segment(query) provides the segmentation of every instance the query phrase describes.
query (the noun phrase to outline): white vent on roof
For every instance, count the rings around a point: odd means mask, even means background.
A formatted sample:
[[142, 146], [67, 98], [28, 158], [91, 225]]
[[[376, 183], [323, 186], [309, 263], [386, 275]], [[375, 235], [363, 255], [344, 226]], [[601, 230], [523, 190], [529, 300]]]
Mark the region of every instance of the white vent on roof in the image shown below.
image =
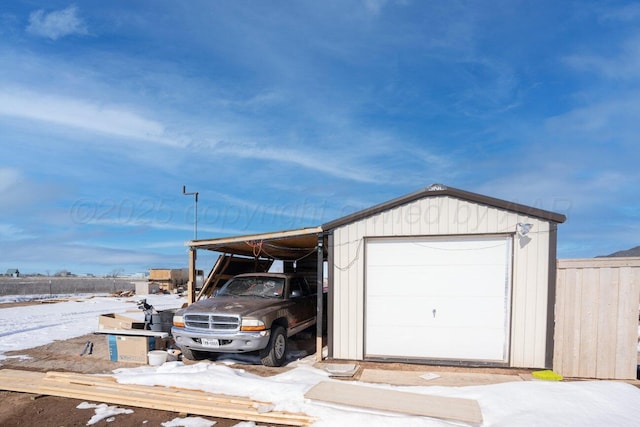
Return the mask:
[[433, 184], [426, 188], [426, 191], [442, 191], [447, 189], [447, 187], [441, 184]]

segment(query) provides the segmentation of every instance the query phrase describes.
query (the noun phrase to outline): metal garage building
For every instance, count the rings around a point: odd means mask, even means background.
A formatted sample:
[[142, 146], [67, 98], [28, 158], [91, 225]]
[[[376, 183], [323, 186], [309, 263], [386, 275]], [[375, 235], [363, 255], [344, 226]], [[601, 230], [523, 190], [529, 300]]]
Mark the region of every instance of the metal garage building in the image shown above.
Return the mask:
[[449, 363], [502, 365], [516, 367], [550, 367], [553, 354], [553, 318], [557, 224], [566, 221], [562, 215], [439, 185], [433, 185], [425, 189], [325, 224], [322, 229], [328, 236], [329, 274], [330, 358], [357, 360], [375, 359], [440, 361]]
[[[323, 265], [316, 255], [322, 253], [327, 262], [328, 302], [320, 311], [327, 309], [329, 358], [353, 360], [382, 360], [539, 368], [552, 367], [557, 224], [565, 221], [564, 215], [435, 184], [424, 189], [310, 229], [190, 242], [191, 249], [205, 249], [228, 253], [258, 244], [268, 253], [267, 248], [279, 249], [286, 268], [305, 250], [313, 257], [305, 256], [306, 265], [317, 265], [318, 288], [322, 287]], [[284, 249], [293, 238], [296, 243], [288, 253]]]

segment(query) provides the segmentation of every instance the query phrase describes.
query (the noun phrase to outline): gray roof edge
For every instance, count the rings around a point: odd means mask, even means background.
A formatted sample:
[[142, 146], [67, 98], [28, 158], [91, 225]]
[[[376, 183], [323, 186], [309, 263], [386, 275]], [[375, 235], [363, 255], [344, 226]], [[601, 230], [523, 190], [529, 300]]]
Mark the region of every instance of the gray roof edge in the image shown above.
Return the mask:
[[325, 232], [338, 228], [345, 225], [417, 200], [426, 197], [449, 196], [482, 204], [501, 209], [507, 210], [557, 223], [562, 223], [566, 221], [566, 216], [561, 214], [517, 203], [478, 194], [439, 184], [434, 184], [425, 188], [409, 194], [370, 207], [323, 224], [321, 227]]

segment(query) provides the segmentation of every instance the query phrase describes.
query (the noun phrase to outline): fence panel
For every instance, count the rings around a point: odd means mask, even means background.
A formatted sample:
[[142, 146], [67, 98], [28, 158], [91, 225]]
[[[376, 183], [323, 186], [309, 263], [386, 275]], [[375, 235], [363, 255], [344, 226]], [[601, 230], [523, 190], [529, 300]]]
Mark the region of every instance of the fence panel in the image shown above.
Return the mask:
[[603, 258], [558, 260], [557, 267], [554, 349], [554, 370], [566, 377], [613, 379], [636, 379], [638, 359], [638, 329], [640, 298], [640, 256], [631, 258]]

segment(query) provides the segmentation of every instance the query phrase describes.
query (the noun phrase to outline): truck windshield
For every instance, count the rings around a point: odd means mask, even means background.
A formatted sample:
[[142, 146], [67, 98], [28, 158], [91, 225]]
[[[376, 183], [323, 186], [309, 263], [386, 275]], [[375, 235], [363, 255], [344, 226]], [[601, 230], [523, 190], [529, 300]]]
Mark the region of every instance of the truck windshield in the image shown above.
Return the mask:
[[285, 278], [257, 277], [236, 277], [225, 283], [216, 296], [244, 296], [266, 298], [282, 298], [284, 293], [284, 288]]

